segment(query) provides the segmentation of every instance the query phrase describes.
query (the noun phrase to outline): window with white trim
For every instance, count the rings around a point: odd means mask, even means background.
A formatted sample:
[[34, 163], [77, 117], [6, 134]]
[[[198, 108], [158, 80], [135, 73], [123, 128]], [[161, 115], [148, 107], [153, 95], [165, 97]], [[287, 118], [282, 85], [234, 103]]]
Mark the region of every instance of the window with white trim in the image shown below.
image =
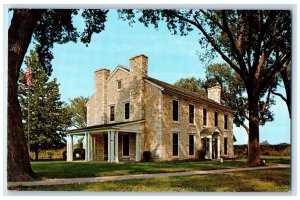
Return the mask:
[[112, 105], [110, 107], [110, 119], [111, 123], [113, 121], [115, 121], [115, 107], [116, 106]]
[[228, 115], [225, 114], [224, 117], [224, 129], [227, 130], [228, 128]]
[[203, 126], [207, 126], [207, 109], [205, 108], [203, 108]]
[[195, 154], [195, 150], [194, 152], [195, 148], [195, 145], [194, 136], [195, 135], [191, 134], [189, 136], [189, 155], [192, 156]]
[[117, 82], [117, 90], [121, 90], [122, 86], [122, 82], [123, 81], [119, 80]]
[[172, 143], [174, 144], [172, 144], [173, 148], [173, 156], [178, 156], [179, 154], [179, 133], [173, 133]]
[[179, 121], [179, 101], [175, 100], [173, 100], [173, 108], [172, 106], [173, 112], [173, 121]]
[[194, 105], [190, 104], [189, 105], [189, 123], [195, 124], [194, 123], [194, 114], [195, 116], [194, 109]]
[[125, 111], [125, 113], [124, 111], [125, 115], [124, 117], [126, 118], [124, 119], [129, 119], [130, 117], [130, 103], [128, 102], [124, 104], [125, 109], [124, 107]]

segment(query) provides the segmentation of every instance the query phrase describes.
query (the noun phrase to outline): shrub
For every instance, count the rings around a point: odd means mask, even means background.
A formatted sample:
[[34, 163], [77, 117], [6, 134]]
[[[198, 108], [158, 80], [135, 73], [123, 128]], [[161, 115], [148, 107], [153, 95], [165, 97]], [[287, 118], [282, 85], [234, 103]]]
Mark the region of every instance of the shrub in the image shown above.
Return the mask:
[[144, 151], [143, 153], [143, 157], [145, 162], [149, 162], [151, 158], [151, 152], [149, 151]]
[[204, 149], [197, 151], [198, 160], [205, 160], [206, 150], [202, 150]]

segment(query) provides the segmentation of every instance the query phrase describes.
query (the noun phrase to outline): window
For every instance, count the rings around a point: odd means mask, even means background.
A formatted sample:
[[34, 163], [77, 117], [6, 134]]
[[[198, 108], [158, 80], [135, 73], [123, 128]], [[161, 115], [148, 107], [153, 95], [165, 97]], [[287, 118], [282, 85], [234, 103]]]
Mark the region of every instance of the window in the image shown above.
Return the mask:
[[207, 109], [205, 108], [203, 108], [203, 126], [207, 126]]
[[224, 155], [227, 155], [228, 153], [228, 146], [227, 148], [228, 144], [228, 138], [224, 138]]
[[117, 90], [120, 90], [122, 88], [122, 84], [121, 80], [118, 80], [117, 83]]
[[125, 119], [129, 119], [130, 117], [130, 103], [125, 103]]
[[122, 138], [122, 143], [123, 147], [122, 145], [122, 150], [123, 156], [129, 156], [129, 136], [128, 134], [124, 134]]
[[179, 101], [173, 100], [173, 121], [178, 121], [179, 119]]
[[189, 123], [194, 123], [194, 105], [191, 105], [190, 103], [189, 108]]
[[218, 112], [215, 112], [215, 116], [214, 118], [215, 120], [215, 124], [214, 122], [215, 126], [218, 126]]
[[178, 156], [179, 154], [179, 147], [178, 149], [179, 145], [178, 142], [179, 144], [179, 134], [177, 133], [173, 133], [173, 156]]
[[228, 128], [228, 115], [225, 114], [224, 117], [224, 129], [227, 130]]
[[115, 106], [113, 105], [111, 106], [110, 107], [110, 121], [115, 121]]
[[189, 155], [192, 156], [194, 155], [194, 135], [189, 135]]

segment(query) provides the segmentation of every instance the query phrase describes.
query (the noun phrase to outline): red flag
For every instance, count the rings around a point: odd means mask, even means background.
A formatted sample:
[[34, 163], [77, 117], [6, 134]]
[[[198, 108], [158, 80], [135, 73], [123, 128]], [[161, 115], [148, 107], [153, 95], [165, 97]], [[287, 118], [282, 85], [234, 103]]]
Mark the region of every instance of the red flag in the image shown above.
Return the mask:
[[32, 73], [30, 65], [28, 63], [28, 66], [27, 71], [25, 77], [26, 83], [29, 87], [30, 86], [32, 85], [31, 80]]

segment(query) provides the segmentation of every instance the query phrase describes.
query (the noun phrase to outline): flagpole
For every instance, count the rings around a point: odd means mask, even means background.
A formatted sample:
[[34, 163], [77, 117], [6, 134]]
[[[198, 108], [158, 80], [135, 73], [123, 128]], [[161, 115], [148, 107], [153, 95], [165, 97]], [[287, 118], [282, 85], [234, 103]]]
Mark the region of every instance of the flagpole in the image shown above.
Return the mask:
[[30, 85], [28, 85], [28, 128], [27, 126], [28, 130], [28, 151], [30, 154], [30, 132], [29, 134], [30, 128], [29, 129], [30, 124], [30, 96], [29, 98], [30, 92]]

